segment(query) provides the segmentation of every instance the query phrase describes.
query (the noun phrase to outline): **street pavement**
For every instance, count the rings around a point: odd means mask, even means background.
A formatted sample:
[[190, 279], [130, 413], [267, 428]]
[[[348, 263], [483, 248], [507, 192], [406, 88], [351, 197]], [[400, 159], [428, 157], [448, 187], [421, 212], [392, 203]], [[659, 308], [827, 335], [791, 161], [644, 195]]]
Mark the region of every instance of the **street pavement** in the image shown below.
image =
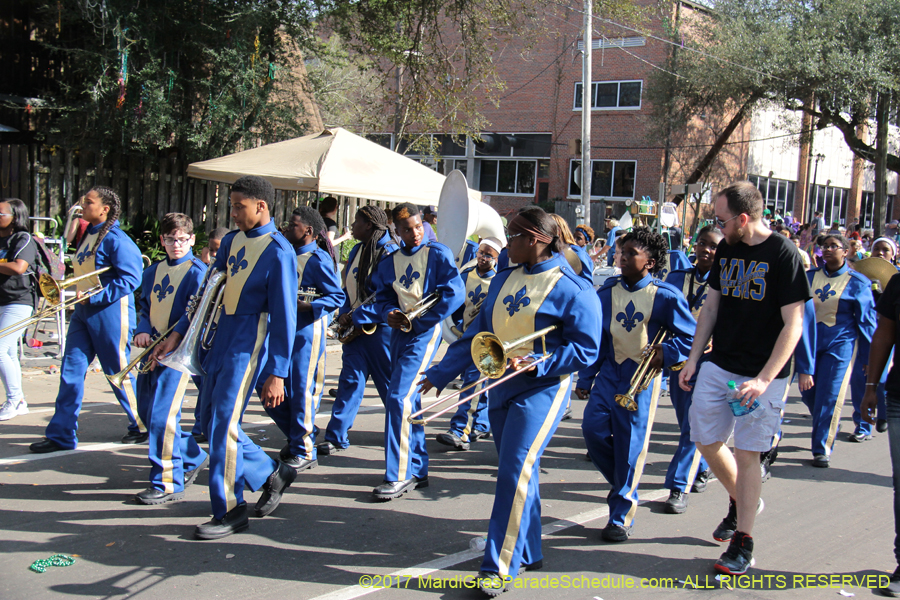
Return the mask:
[[[271, 598], [349, 600], [356, 598], [480, 598], [481, 592], [469, 588], [482, 553], [469, 550], [472, 539], [485, 534], [491, 509], [497, 459], [492, 440], [479, 441], [467, 452], [453, 451], [433, 441], [442, 426], [429, 427], [430, 486], [388, 503], [373, 503], [369, 493], [383, 478], [383, 409], [373, 387], [369, 386], [346, 452], [321, 458], [318, 467], [300, 474], [272, 516], [252, 520], [249, 531], [218, 541], [194, 541], [193, 528], [210, 517], [206, 472], [187, 490], [184, 502], [154, 507], [134, 504], [132, 495], [148, 486], [147, 447], [119, 444], [127, 423], [102, 374], [88, 373], [77, 451], [30, 456], [27, 444], [40, 439], [53, 410], [59, 377], [46, 368], [59, 360], [46, 358], [26, 364], [24, 385], [31, 413], [0, 424], [0, 599], [83, 598]], [[662, 510], [669, 491], [662, 489], [667, 464], [679, 436], [669, 397], [661, 398], [645, 470], [633, 537], [623, 545], [603, 542], [598, 534], [608, 520], [605, 499], [609, 487], [586, 457], [579, 418], [586, 403], [573, 399], [575, 418], [562, 423], [540, 462], [545, 568], [524, 574], [504, 598], [616, 599], [621, 598], [817, 598], [864, 597], [894, 569], [891, 474], [886, 433], [861, 445], [846, 442], [852, 409], [845, 407], [843, 424], [829, 470], [810, 466], [808, 414], [794, 387], [788, 404], [781, 453], [762, 491], [766, 506], [754, 529], [756, 566], [748, 579], [717, 581], [711, 565], [726, 548], [710, 535], [727, 511], [727, 493], [714, 481], [705, 493], [691, 495], [687, 514], [670, 516]], [[244, 431], [274, 456], [285, 442], [254, 396], [244, 417]], [[28, 565], [58, 553], [76, 557], [74, 565], [33, 573]], [[328, 356], [326, 389], [336, 387], [340, 366], [340, 346], [331, 346]], [[190, 389], [184, 405], [184, 427], [191, 425], [196, 390]], [[332, 405], [327, 392], [315, 423], [324, 430]], [[259, 493], [244, 492], [251, 507]]]

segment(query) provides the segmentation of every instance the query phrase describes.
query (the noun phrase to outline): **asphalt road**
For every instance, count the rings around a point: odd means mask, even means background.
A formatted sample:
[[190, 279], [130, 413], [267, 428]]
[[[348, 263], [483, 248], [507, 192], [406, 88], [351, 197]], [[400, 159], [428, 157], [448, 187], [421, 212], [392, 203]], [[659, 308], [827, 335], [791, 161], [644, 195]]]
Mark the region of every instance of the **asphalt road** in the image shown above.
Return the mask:
[[[373, 388], [369, 388], [347, 452], [322, 458], [318, 467], [299, 475], [278, 509], [269, 518], [252, 519], [249, 531], [219, 541], [195, 542], [193, 527], [210, 518], [205, 472], [187, 492], [185, 502], [155, 507], [136, 505], [131, 496], [148, 486], [146, 447], [118, 444], [127, 424], [102, 375], [89, 373], [77, 451], [47, 455], [29, 455], [26, 445], [40, 438], [53, 409], [58, 377], [30, 368], [24, 383], [31, 413], [0, 424], [0, 600], [55, 598], [275, 598], [349, 600], [366, 595], [372, 598], [480, 598], [480, 592], [466, 588], [480, 563], [480, 553], [468, 550], [471, 539], [485, 533], [491, 508], [497, 456], [491, 440], [477, 441], [469, 452], [455, 452], [432, 441], [440, 427], [429, 427], [430, 486], [388, 503], [372, 503], [369, 492], [383, 477], [383, 410]], [[808, 449], [810, 421], [794, 387], [788, 406], [781, 454], [763, 491], [766, 507], [755, 527], [757, 568], [727, 588], [715, 576], [711, 565], [724, 550], [710, 535], [727, 510], [727, 495], [716, 481], [702, 494], [691, 495], [686, 515], [663, 513], [665, 469], [679, 436], [669, 398], [662, 397], [641, 488], [634, 538], [621, 545], [601, 542], [598, 531], [607, 523], [605, 497], [609, 487], [585, 457], [579, 417], [585, 403], [574, 399], [575, 419], [563, 422], [540, 462], [545, 569], [527, 573], [504, 598], [614, 599], [619, 598], [841, 598], [843, 593], [867, 598], [874, 593], [865, 587], [894, 570], [891, 476], [886, 433], [861, 445], [846, 442], [851, 409], [844, 408], [844, 425], [829, 469], [812, 468]], [[244, 419], [245, 432], [274, 454], [285, 440], [253, 398]], [[75, 555], [76, 563], [37, 574], [28, 565], [57, 553]], [[336, 387], [340, 352], [328, 354], [327, 388]], [[325, 427], [332, 403], [326, 393], [316, 424]], [[192, 388], [184, 405], [188, 427], [196, 393]], [[252, 505], [259, 494], [247, 492], [245, 497]]]

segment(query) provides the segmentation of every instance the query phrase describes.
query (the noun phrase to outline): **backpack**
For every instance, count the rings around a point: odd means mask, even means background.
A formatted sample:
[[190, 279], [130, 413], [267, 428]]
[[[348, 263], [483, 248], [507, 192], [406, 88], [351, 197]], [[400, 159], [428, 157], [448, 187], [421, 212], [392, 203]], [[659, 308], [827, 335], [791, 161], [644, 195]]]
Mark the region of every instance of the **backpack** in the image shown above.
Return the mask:
[[[54, 252], [48, 248], [43, 239], [37, 236], [31, 236], [36, 246], [36, 261], [33, 267], [34, 276], [37, 281], [42, 275], [46, 274], [50, 275], [53, 279], [60, 280], [64, 279], [65, 273], [65, 267], [63, 259]], [[43, 295], [40, 290], [40, 286], [36, 286], [39, 295]]]

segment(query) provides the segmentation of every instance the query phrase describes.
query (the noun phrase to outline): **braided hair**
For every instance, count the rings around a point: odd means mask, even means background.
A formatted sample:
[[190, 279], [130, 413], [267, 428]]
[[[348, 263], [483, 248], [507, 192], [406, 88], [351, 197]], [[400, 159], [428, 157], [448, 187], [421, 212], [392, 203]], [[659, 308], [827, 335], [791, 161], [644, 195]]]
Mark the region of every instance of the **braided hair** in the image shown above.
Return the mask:
[[638, 247], [646, 251], [650, 259], [654, 260], [654, 265], [650, 272], [653, 276], [666, 267], [668, 252], [668, 244], [666, 239], [661, 235], [645, 227], [637, 227], [625, 234], [622, 240], [623, 247], [627, 242], [632, 242]]
[[119, 218], [121, 211], [121, 202], [117, 193], [109, 187], [101, 186], [94, 186], [88, 192], [95, 192], [101, 200], [102, 204], [110, 208], [105, 222], [99, 231], [98, 235], [91, 252], [94, 254], [105, 236]]
[[374, 205], [367, 205], [359, 208], [356, 214], [356, 218], [360, 218], [372, 224], [374, 230], [370, 239], [363, 244], [359, 251], [360, 260], [358, 264], [357, 281], [357, 296], [360, 301], [364, 301], [368, 294], [367, 290], [372, 271], [381, 259], [384, 251], [383, 247], [379, 248], [378, 243], [386, 231], [390, 232], [391, 240], [397, 242], [388, 225], [388, 217], [384, 210]]

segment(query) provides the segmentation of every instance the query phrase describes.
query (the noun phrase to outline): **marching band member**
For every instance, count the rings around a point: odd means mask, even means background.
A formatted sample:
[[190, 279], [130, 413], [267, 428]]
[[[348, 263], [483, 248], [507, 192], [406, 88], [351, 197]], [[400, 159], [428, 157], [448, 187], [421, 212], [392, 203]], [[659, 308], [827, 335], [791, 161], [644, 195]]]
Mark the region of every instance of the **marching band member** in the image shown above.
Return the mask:
[[[403, 246], [379, 264], [374, 277], [377, 294], [376, 298], [377, 310], [392, 329], [390, 347], [393, 366], [386, 407], [385, 445], [386, 467], [384, 482], [372, 491], [377, 500], [389, 500], [400, 497], [412, 487], [427, 487], [428, 458], [423, 425], [409, 425], [407, 417], [419, 409], [421, 398], [418, 388], [420, 375], [431, 363], [442, 340], [440, 323], [463, 304], [464, 287], [450, 250], [439, 242], [425, 242], [421, 218], [415, 204], [401, 203], [392, 210], [393, 222]], [[411, 321], [412, 329], [408, 333], [400, 330], [406, 316], [421, 301], [434, 293], [441, 295], [436, 304], [422, 316]]]
[[365, 328], [372, 333], [360, 335], [343, 345], [341, 373], [331, 416], [324, 435], [324, 441], [317, 445], [317, 455], [328, 455], [343, 451], [350, 445], [348, 434], [358, 412], [364, 393], [367, 380], [370, 376], [383, 403], [387, 401], [391, 370], [391, 359], [389, 351], [390, 332], [377, 312], [375, 302], [364, 303], [376, 291], [372, 280], [375, 269], [382, 259], [399, 249], [388, 226], [388, 218], [383, 209], [374, 205], [360, 207], [351, 228], [353, 237], [361, 242], [351, 250], [343, 274], [344, 303], [339, 312], [338, 323], [343, 327]]
[[554, 213], [550, 215], [556, 223], [561, 241], [565, 244], [563, 252], [572, 269], [589, 283], [593, 286], [593, 261], [583, 247], [576, 243], [576, 239], [572, 234], [565, 220], [559, 215]]
[[[224, 272], [226, 276], [222, 309], [209, 352], [203, 362], [205, 374], [199, 400], [203, 405], [203, 428], [209, 439], [209, 487], [214, 519], [198, 526], [194, 535], [199, 539], [218, 539], [249, 528], [247, 506], [243, 499], [244, 487], [264, 490], [255, 507], [256, 516], [267, 516], [278, 506], [284, 491], [294, 480], [296, 473], [291, 467], [274, 461], [241, 430], [240, 421], [260, 372], [269, 374], [259, 396], [264, 406], [273, 407], [284, 402], [284, 379], [288, 376], [296, 322], [297, 290], [297, 264], [295, 251], [271, 222], [269, 208], [276, 192], [269, 182], [258, 176], [244, 176], [233, 183], [230, 196], [231, 216], [239, 230], [225, 235], [211, 270]], [[157, 347], [153, 357], [162, 357], [174, 350], [190, 324], [185, 315], [167, 340]]]
[[[500, 240], [493, 238], [481, 239], [476, 265], [463, 271], [461, 276], [465, 285], [466, 300], [463, 306], [453, 315], [460, 332], [465, 332], [477, 316], [483, 301], [487, 295], [491, 279], [496, 275], [495, 264], [502, 247]], [[488, 436], [490, 432], [490, 425], [486, 410], [488, 403], [488, 392], [477, 393], [484, 385], [473, 388], [469, 404], [462, 404], [451, 419], [449, 431], [436, 435], [436, 441], [459, 450], [468, 450], [471, 443]], [[470, 385], [482, 376], [473, 363], [463, 374], [463, 387]]]
[[579, 373], [577, 396], [582, 399], [590, 398], [583, 417], [582, 428], [590, 457], [612, 487], [607, 500], [610, 512], [608, 525], [602, 530], [603, 540], [622, 543], [632, 535], [634, 518], [638, 503], [637, 490], [644, 466], [661, 386], [661, 377], [654, 378], [649, 388], [635, 396], [637, 410], [629, 411], [616, 403], [615, 395], [627, 393], [633, 375], [642, 361], [644, 349], [662, 327], [670, 333], [650, 362], [650, 368], [669, 367], [686, 359], [695, 329], [695, 322], [685, 298], [676, 287], [653, 278], [664, 267], [667, 251], [666, 239], [646, 228], [636, 228], [623, 237], [620, 266], [623, 275], [608, 279], [597, 293], [602, 307], [602, 332], [600, 359]]
[[[82, 218], [90, 224], [76, 253], [73, 263], [75, 277], [109, 266], [109, 271], [77, 283], [78, 295], [99, 283], [103, 285], [103, 291], [76, 305], [68, 327], [65, 352], [60, 369], [60, 385], [54, 414], [46, 429], [46, 438], [30, 445], [31, 452], [44, 453], [77, 448], [77, 418], [82, 405], [85, 376], [90, 362], [97, 356], [104, 373], [111, 375], [120, 371], [130, 360], [130, 342], [135, 324], [135, 310], [133, 293], [140, 283], [143, 266], [139, 248], [119, 227], [120, 199], [111, 188], [93, 187], [82, 199]], [[133, 376], [129, 375], [122, 389], [111, 386], [129, 421], [128, 431], [121, 441], [126, 444], [141, 443], [147, 439], [147, 431], [138, 416]]]
[[[137, 503], [155, 505], [181, 500], [184, 496], [184, 489], [191, 484], [208, 461], [208, 457], [191, 435], [180, 428], [181, 408], [190, 375], [158, 364], [152, 371], [137, 376], [137, 389], [139, 412], [149, 434], [150, 487], [136, 495]], [[140, 304], [141, 320], [135, 331], [133, 345], [138, 348], [146, 348], [152, 343], [152, 337], [160, 335], [184, 316], [191, 296], [198, 293], [207, 268], [192, 252], [194, 239], [192, 219], [182, 213], [168, 213], [160, 222], [161, 233], [160, 239], [168, 258], [149, 266], [143, 273]]]
[[507, 342], [550, 326], [558, 327], [545, 336], [549, 359], [532, 366], [531, 352], [541, 352], [545, 345], [538, 339], [509, 351], [512, 357], [508, 371], [525, 371], [524, 375], [511, 379], [490, 390], [489, 418], [499, 458], [496, 490], [486, 542], [485, 554], [476, 584], [489, 596], [498, 596], [521, 569], [539, 569], [542, 565], [541, 538], [541, 505], [539, 487], [540, 458], [561, 420], [572, 385], [572, 373], [593, 363], [597, 358], [600, 339], [599, 317], [601, 308], [592, 287], [573, 271], [562, 254], [564, 247], [553, 219], [542, 210], [536, 207], [523, 210], [508, 225], [508, 256], [518, 267], [501, 271], [495, 276], [477, 317], [460, 339], [449, 347], [443, 361], [427, 371], [422, 390], [442, 389], [462, 371], [472, 365], [471, 350], [472, 339], [478, 332], [489, 331]]
[[[673, 514], [681, 514], [687, 510], [689, 492], [701, 493], [705, 490], [711, 473], [707, 464], [690, 438], [690, 424], [687, 416], [691, 405], [692, 391], [684, 391], [678, 386], [678, 372], [670, 372], [669, 392], [681, 433], [679, 443], [667, 470], [664, 487], [670, 490], [670, 495], [665, 504], [666, 511]], [[699, 314], [707, 294], [707, 281], [714, 259], [716, 248], [723, 237], [720, 231], [713, 225], [707, 225], [699, 231], [695, 248], [696, 264], [688, 269], [683, 270], [679, 269], [671, 271], [665, 281], [682, 292], [695, 319]]]
[[588, 247], [593, 244], [595, 235], [594, 231], [591, 227], [582, 224], [576, 226], [573, 234], [576, 244], [587, 251]]
[[[300, 290], [315, 290], [319, 297], [311, 300], [300, 298], [297, 302], [297, 326], [286, 384], [286, 401], [276, 406], [265, 406], [266, 412], [289, 440], [280, 453], [280, 461], [298, 472], [315, 467], [317, 463], [314, 420], [324, 389], [327, 317], [343, 303], [344, 295], [330, 255], [317, 245], [317, 232], [325, 231], [325, 223], [317, 210], [307, 206], [300, 206], [293, 211], [290, 222], [283, 233], [296, 252], [296, 266]], [[266, 380], [268, 375], [265, 367], [257, 381]], [[262, 398], [262, 386], [258, 386], [257, 393]]]
[[847, 240], [839, 234], [826, 235], [821, 243], [824, 265], [807, 271], [816, 311], [817, 341], [814, 387], [801, 393], [801, 398], [810, 410], [813, 419], [812, 440], [813, 466], [827, 468], [839, 427], [840, 417], [851, 372], [849, 367], [858, 341], [860, 354], [868, 356], [869, 345], [876, 326], [876, 319], [870, 281], [861, 274], [849, 269], [846, 259], [849, 247]]

